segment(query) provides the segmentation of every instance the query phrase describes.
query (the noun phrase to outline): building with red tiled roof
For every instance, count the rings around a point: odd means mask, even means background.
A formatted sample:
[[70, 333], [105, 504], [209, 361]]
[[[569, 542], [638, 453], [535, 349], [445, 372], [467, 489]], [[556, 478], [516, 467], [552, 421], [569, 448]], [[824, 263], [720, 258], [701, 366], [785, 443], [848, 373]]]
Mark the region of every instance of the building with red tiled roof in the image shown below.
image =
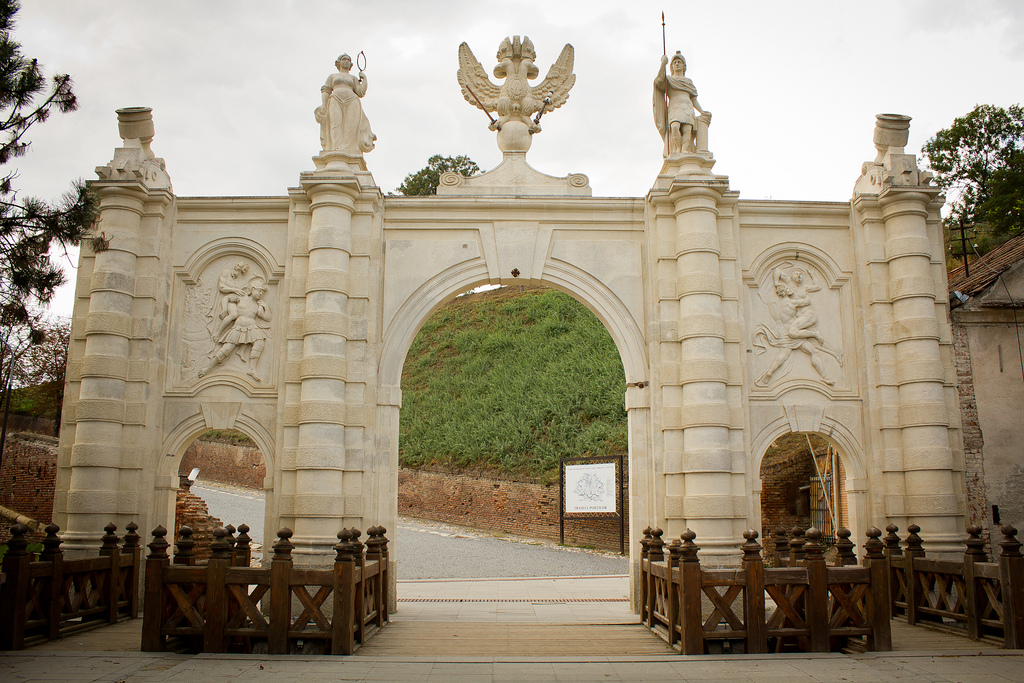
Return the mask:
[[958, 390], [962, 417], [969, 522], [989, 529], [998, 524], [1024, 525], [1024, 343], [1024, 235], [1020, 235], [973, 261], [950, 272], [948, 276], [950, 312], [953, 331]]

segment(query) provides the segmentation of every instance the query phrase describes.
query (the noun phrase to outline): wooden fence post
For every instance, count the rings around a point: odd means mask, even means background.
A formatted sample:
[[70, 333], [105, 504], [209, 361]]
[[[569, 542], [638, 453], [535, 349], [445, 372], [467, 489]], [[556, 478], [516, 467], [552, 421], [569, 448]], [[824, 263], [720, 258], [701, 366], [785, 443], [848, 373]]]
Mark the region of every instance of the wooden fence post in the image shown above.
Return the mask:
[[789, 540], [786, 532], [783, 526], [779, 524], [773, 532], [773, 541], [775, 549], [775, 567], [783, 567], [787, 565], [789, 558]]
[[128, 611], [128, 617], [134, 619], [138, 617], [139, 609], [139, 586], [141, 559], [141, 547], [140, 543], [141, 537], [137, 532], [139, 525], [133, 521], [126, 524], [126, 532], [122, 549], [122, 555], [130, 555], [132, 559], [130, 574], [123, 582], [127, 593], [126, 598], [129, 604]]
[[895, 603], [896, 595], [898, 588], [898, 579], [896, 576], [896, 570], [894, 566], [894, 558], [898, 557], [902, 557], [902, 551], [900, 547], [900, 540], [898, 535], [899, 527], [891, 523], [885, 527], [886, 534], [882, 539], [884, 546], [884, 554], [888, 571], [889, 599], [890, 616], [897, 616], [897, 608]]
[[805, 530], [798, 526], [794, 526], [791, 530], [791, 539], [789, 542], [790, 553], [789, 551], [789, 565], [796, 568], [804, 558], [805, 554], [804, 547], [806, 543]]
[[388, 587], [384, 581], [386, 574], [384, 566], [385, 562], [383, 548], [386, 547], [387, 541], [384, 537], [384, 528], [380, 526], [371, 526], [367, 531], [368, 537], [366, 555], [366, 562], [376, 562], [378, 567], [377, 575], [372, 579], [373, 589], [372, 593], [375, 603], [373, 607], [376, 615], [374, 622], [378, 628], [383, 626], [387, 613], [386, 599], [382, 600], [382, 595], [386, 595]]
[[744, 587], [746, 638], [746, 654], [768, 653], [767, 640], [767, 627], [765, 619], [765, 570], [763, 560], [760, 553], [761, 547], [757, 540], [759, 533], [755, 530], [749, 529], [742, 534], [747, 541], [740, 547], [743, 553], [742, 564], [745, 576]]
[[806, 554], [805, 565], [807, 569], [808, 587], [806, 606], [806, 615], [809, 632], [810, 652], [829, 652], [828, 590], [827, 567], [823, 554], [824, 548], [820, 543], [821, 532], [813, 526], [806, 533], [807, 543], [802, 547]]
[[62, 542], [57, 534], [59, 527], [52, 523], [45, 526], [46, 536], [43, 540], [44, 549], [39, 557], [39, 561], [52, 563], [48, 589], [42, 597], [41, 611], [47, 615], [48, 627], [48, 640], [54, 640], [59, 637], [59, 633], [63, 603], [63, 553], [60, 547]]
[[697, 535], [687, 528], [682, 534], [680, 569], [682, 603], [680, 611], [681, 639], [682, 654], [704, 654], [703, 626], [701, 602], [702, 588], [701, 570], [697, 554], [700, 548], [693, 542]]
[[107, 557], [109, 564], [109, 572], [105, 588], [107, 603], [107, 620], [109, 624], [116, 624], [118, 615], [118, 608], [119, 586], [117, 581], [120, 571], [120, 562], [119, 539], [115, 533], [117, 526], [109, 522], [104, 528], [105, 533], [103, 537], [99, 555]]
[[350, 545], [350, 552], [355, 559], [357, 573], [353, 577], [353, 587], [352, 591], [353, 599], [353, 618], [355, 642], [361, 645], [365, 640], [365, 627], [364, 623], [365, 607], [365, 593], [363, 583], [365, 579], [365, 569], [364, 546], [359, 540], [361, 533], [359, 529], [351, 528], [352, 538]]
[[667, 573], [668, 577], [666, 587], [667, 592], [666, 601], [666, 618], [668, 630], [668, 640], [670, 647], [676, 643], [680, 635], [679, 621], [680, 601], [679, 583], [676, 579], [681, 558], [681, 540], [673, 539], [668, 545]]
[[205, 625], [203, 639], [203, 651], [213, 653], [226, 651], [224, 630], [227, 622], [228, 607], [227, 602], [226, 571], [231, 562], [232, 545], [227, 541], [228, 531], [221, 526], [213, 531], [214, 539], [211, 545], [211, 553], [206, 572], [206, 588], [204, 608]]
[[236, 541], [235, 534], [236, 529], [233, 525], [229, 524], [223, 528], [225, 528], [226, 534], [225, 540], [229, 547], [229, 558], [230, 566], [235, 566], [237, 555], [235, 548]]
[[1010, 525], [1000, 527], [1004, 538], [999, 543], [1001, 549], [999, 560], [1005, 641], [1004, 647], [1008, 649], [1024, 649], [1024, 557], [1021, 552], [1021, 543], [1016, 539], [1017, 529]]
[[966, 635], [973, 640], [978, 640], [982, 633], [980, 621], [981, 606], [975, 571], [975, 563], [985, 563], [988, 559], [984, 549], [985, 541], [981, 536], [983, 529], [979, 526], [974, 525], [967, 527], [968, 537], [965, 541], [965, 550], [963, 560], [963, 573], [965, 594], [963, 597], [966, 616]]
[[891, 604], [889, 582], [890, 577], [888, 560], [883, 552], [884, 544], [880, 541], [881, 531], [873, 526], [865, 532], [868, 538], [864, 545], [865, 555], [863, 563], [870, 573], [870, 594], [867, 601], [867, 615], [872, 633], [867, 637], [867, 649], [871, 651], [891, 651]]
[[[648, 557], [651, 565], [664, 560], [664, 541], [662, 540], [663, 530], [657, 527], [651, 529], [651, 538], [648, 543]], [[655, 619], [657, 600], [657, 580], [652, 570], [648, 575], [647, 598], [647, 610], [649, 623], [652, 627], [655, 623]]]
[[644, 529], [644, 537], [640, 540], [641, 548], [641, 554], [640, 609], [641, 622], [649, 628], [653, 628], [653, 622], [650, 611], [648, 609], [648, 596], [650, 592], [651, 578], [649, 564], [649, 547], [652, 536], [652, 528], [649, 526]]
[[345, 527], [337, 535], [339, 541], [334, 547], [336, 555], [333, 571], [333, 596], [332, 633], [331, 653], [349, 655], [355, 651], [355, 606], [354, 595], [356, 587], [355, 578], [355, 569], [356, 561], [352, 545], [353, 533]]
[[291, 600], [290, 575], [292, 563], [291, 552], [295, 546], [288, 540], [293, 534], [292, 530], [286, 527], [276, 532], [279, 540], [273, 544], [274, 555], [271, 563], [270, 616], [268, 639], [268, 649], [270, 654], [289, 654], [288, 632], [291, 621]]
[[11, 538], [8, 542], [8, 549], [3, 559], [3, 571], [6, 576], [5, 582], [0, 589], [0, 650], [19, 650], [24, 648], [24, 635], [26, 616], [25, 604], [27, 599], [29, 584], [29, 567], [31, 558], [27, 550], [28, 542], [26, 538], [29, 529], [26, 525], [19, 523], [10, 527]]
[[923, 541], [917, 533], [921, 530], [918, 525], [912, 524], [907, 527], [908, 534], [905, 540], [906, 548], [904, 555], [906, 602], [907, 606], [906, 610], [908, 624], [915, 625], [918, 620], [917, 610], [921, 599], [920, 588], [914, 562], [916, 558], [925, 556], [925, 551], [923, 547]]
[[145, 598], [143, 608], [143, 628], [141, 650], [147, 652], [163, 652], [166, 638], [162, 633], [164, 614], [164, 595], [162, 569], [170, 564], [167, 554], [168, 542], [164, 539], [168, 531], [160, 525], [152, 531], [153, 541], [148, 545], [150, 552], [147, 557], [145, 573]]
[[249, 526], [243, 523], [237, 529], [239, 533], [235, 541], [235, 550], [233, 556], [233, 562], [234, 566], [247, 567], [251, 566], [251, 538], [248, 536]]
[[842, 527], [836, 531], [837, 540], [835, 546], [837, 550], [835, 565], [840, 567], [843, 566], [855, 566], [857, 563], [857, 558], [854, 551], [855, 545], [850, 539], [852, 534], [848, 528]]
[[885, 527], [886, 534], [883, 539], [886, 557], [901, 556], [902, 552], [900, 545], [900, 540], [897, 534], [899, 527], [891, 523]]
[[173, 564], [178, 565], [194, 566], [196, 563], [196, 558], [194, 550], [196, 543], [192, 538], [194, 532], [190, 526], [184, 525], [178, 529], [178, 537], [175, 542], [175, 548]]

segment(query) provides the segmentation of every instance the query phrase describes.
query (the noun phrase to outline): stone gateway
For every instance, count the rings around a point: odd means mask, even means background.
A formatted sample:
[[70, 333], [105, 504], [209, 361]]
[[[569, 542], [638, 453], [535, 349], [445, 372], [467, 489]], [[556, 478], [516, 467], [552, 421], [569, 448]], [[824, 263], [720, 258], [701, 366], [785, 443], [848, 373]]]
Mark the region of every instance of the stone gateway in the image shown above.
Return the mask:
[[237, 429], [254, 439], [266, 461], [266, 529], [292, 528], [296, 562], [328, 562], [341, 527], [396, 526], [402, 363], [417, 331], [430, 314], [462, 292], [483, 285], [543, 285], [571, 294], [598, 315], [617, 345], [625, 371], [629, 443], [629, 548], [635, 552], [644, 527], [657, 524], [670, 537], [694, 530], [704, 562], [733, 563], [745, 529], [760, 528], [760, 459], [775, 439], [792, 431], [822, 435], [843, 461], [850, 528], [857, 539], [871, 526], [919, 524], [931, 553], [959, 549], [965, 504], [963, 464], [939, 213], [943, 198], [905, 148], [909, 117], [878, 115], [874, 159], [862, 165], [850, 202], [745, 201], [714, 168], [708, 141], [710, 115], [701, 109], [681, 55], [662, 65], [655, 82], [656, 134], [665, 137], [664, 164], [645, 198], [593, 198], [585, 174], [554, 177], [530, 168], [525, 157], [543, 114], [565, 104], [575, 80], [572, 47], [567, 45], [538, 89], [533, 42], [517, 37], [500, 45], [494, 86], [467, 46], [459, 49], [460, 82], [470, 103], [498, 116], [491, 125], [505, 158], [496, 169], [471, 178], [446, 173], [434, 197], [385, 197], [363, 158], [375, 141], [360, 104], [368, 81], [344, 54], [320, 94], [309, 93], [324, 147], [294, 186], [278, 197], [177, 197], [164, 164], [152, 151], [153, 119], [148, 108], [118, 110], [121, 145], [91, 184], [101, 199], [104, 248], [81, 250], [59, 455], [54, 519], [65, 531], [65, 547], [94, 548], [107, 521], [172, 528], [179, 462], [192, 440], [208, 429]]

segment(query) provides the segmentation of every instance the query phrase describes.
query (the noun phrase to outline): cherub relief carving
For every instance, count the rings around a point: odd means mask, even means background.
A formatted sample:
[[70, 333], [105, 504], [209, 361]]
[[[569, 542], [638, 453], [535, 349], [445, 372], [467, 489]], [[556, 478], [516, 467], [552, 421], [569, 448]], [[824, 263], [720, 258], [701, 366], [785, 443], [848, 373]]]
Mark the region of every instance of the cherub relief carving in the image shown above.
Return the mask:
[[817, 328], [818, 318], [810, 294], [821, 290], [809, 266], [787, 261], [772, 269], [772, 280], [776, 300], [766, 302], [776, 324], [774, 328], [763, 324], [757, 325], [753, 337], [753, 344], [759, 354], [766, 352], [768, 345], [778, 350], [769, 367], [754, 383], [758, 386], [767, 386], [773, 377], [781, 370], [783, 375], [789, 372], [789, 365], [793, 350], [799, 350], [807, 354], [813, 367], [825, 383], [831, 386], [836, 382], [825, 369], [821, 352], [831, 355], [842, 368], [842, 352], [828, 344]]

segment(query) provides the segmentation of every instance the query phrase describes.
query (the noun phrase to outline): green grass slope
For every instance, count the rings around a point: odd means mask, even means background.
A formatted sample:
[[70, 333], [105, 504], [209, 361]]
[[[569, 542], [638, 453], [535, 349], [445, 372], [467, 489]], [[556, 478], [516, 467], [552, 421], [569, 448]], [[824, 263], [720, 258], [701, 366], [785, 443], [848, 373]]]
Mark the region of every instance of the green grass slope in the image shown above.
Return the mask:
[[553, 290], [506, 288], [463, 296], [436, 312], [423, 326], [412, 345], [404, 366], [402, 382], [403, 402], [400, 417], [400, 464], [414, 468], [439, 467], [448, 470], [486, 472], [541, 481], [556, 480], [559, 457], [627, 453], [624, 373], [619, 354], [606, 329], [592, 313], [572, 297]]

